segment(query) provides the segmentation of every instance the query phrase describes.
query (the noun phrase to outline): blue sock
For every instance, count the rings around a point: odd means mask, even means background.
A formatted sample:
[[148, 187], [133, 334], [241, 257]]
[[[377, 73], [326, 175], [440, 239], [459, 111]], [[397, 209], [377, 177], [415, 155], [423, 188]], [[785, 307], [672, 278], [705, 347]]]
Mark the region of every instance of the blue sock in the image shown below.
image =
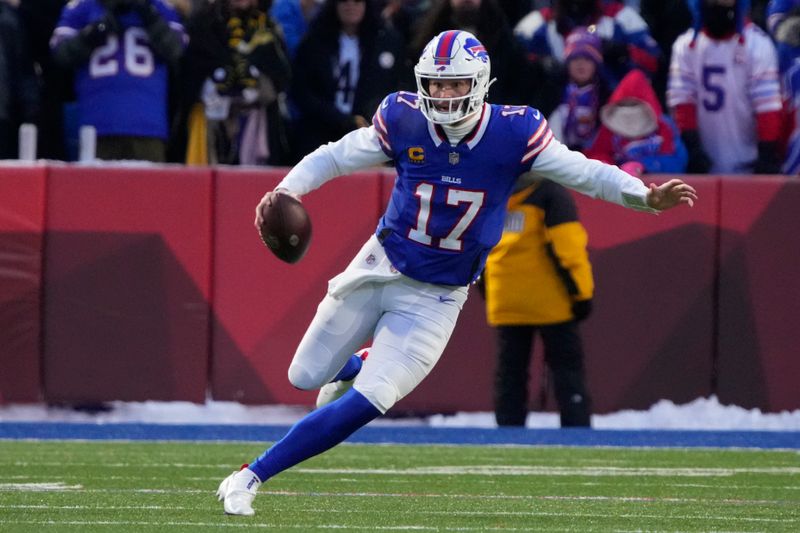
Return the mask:
[[360, 371], [363, 363], [361, 358], [357, 355], [352, 355], [341, 370], [337, 374], [332, 381], [337, 381], [341, 380], [348, 381], [354, 379]]
[[329, 449], [343, 441], [354, 432], [382, 414], [364, 396], [354, 389], [350, 389], [339, 399], [321, 408], [311, 412], [295, 424], [286, 435], [250, 464], [248, 468], [254, 472], [262, 482], [287, 469], [305, 460]]

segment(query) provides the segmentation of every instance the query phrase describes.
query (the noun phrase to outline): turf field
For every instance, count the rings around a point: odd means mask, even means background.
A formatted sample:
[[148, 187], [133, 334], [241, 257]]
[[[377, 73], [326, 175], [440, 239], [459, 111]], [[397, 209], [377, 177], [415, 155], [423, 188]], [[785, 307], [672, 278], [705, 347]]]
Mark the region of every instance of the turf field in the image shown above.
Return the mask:
[[362, 531], [775, 531], [800, 532], [800, 455], [799, 451], [727, 449], [346, 444], [290, 470], [265, 483], [255, 503], [256, 517], [226, 517], [214, 495], [218, 482], [243, 460], [263, 451], [262, 443], [175, 442], [55, 441], [0, 440], [0, 532], [176, 532], [262, 530], [295, 532], [325, 530]]

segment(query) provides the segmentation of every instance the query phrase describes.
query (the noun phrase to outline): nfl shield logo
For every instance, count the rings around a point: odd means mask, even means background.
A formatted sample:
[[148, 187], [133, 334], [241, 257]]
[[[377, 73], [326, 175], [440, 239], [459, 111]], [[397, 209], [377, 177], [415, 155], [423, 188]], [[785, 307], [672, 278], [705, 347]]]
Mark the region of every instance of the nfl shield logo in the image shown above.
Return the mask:
[[455, 165], [459, 163], [459, 154], [454, 152], [450, 153], [449, 154], [449, 162], [451, 165]]

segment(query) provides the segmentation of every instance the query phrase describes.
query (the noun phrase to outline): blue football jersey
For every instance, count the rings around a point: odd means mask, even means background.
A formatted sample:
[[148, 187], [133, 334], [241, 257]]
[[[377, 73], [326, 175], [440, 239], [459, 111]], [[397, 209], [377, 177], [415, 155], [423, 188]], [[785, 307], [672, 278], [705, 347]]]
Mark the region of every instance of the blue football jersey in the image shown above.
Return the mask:
[[540, 112], [528, 107], [516, 106], [484, 105], [480, 119], [474, 130], [453, 148], [441, 128], [430, 123], [421, 113], [416, 93], [398, 92], [386, 96], [372, 120], [383, 150], [394, 162], [398, 174], [387, 209], [378, 225], [377, 234], [392, 264], [403, 274], [423, 282], [463, 286], [474, 280], [482, 270], [489, 252], [501, 238], [507, 202], [517, 178], [530, 169], [537, 156], [552, 141], [552, 134]]
[[[94, 125], [99, 135], [117, 135], [155, 137], [165, 139], [168, 133], [167, 100], [168, 68], [149, 46], [149, 38], [138, 15], [131, 10], [118, 18], [121, 28], [120, 35], [109, 35], [105, 43], [93, 50], [89, 62], [76, 72], [75, 84], [81, 125]], [[84, 27], [98, 20], [107, 12], [99, 0], [72, 0], [63, 10], [51, 42], [53, 48], [57, 47], [62, 40], [74, 36]], [[180, 32], [185, 37], [177, 12], [162, 0], [150, 0], [173, 31]]]

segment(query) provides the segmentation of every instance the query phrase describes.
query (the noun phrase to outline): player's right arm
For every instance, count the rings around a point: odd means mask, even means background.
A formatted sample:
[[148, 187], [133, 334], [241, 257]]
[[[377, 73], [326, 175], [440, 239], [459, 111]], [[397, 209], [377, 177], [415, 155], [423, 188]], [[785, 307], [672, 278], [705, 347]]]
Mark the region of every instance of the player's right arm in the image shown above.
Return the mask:
[[338, 176], [345, 175], [361, 169], [377, 166], [390, 160], [379, 146], [378, 135], [373, 125], [351, 131], [339, 140], [322, 146], [306, 156], [287, 174], [274, 190], [266, 193], [256, 208], [256, 227], [260, 227], [262, 206], [272, 204], [272, 198], [277, 194], [289, 194], [298, 199], [303, 195], [318, 188], [328, 181]]

